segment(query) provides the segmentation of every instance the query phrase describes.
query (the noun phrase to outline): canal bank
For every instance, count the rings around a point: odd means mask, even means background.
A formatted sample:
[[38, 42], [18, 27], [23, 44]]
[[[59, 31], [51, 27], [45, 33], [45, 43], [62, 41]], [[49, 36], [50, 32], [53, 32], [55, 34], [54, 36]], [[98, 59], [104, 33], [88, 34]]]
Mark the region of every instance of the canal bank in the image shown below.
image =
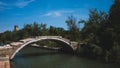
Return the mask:
[[10, 63], [9, 56], [5, 56], [7, 57], [0, 57], [0, 68], [10, 68]]

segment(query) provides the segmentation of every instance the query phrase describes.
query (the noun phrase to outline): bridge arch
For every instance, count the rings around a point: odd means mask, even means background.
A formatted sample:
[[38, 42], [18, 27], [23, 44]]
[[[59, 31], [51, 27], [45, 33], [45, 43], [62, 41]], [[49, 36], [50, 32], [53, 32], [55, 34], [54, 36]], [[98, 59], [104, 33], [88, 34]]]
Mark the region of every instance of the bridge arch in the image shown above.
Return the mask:
[[13, 59], [18, 52], [23, 48], [28, 45], [35, 42], [45, 40], [54, 40], [62, 42], [66, 44], [73, 50], [74, 50], [74, 49], [69, 40], [66, 39], [61, 37], [62, 36], [41, 36], [43, 37], [39, 37], [27, 42], [19, 47], [12, 55], [10, 59]]

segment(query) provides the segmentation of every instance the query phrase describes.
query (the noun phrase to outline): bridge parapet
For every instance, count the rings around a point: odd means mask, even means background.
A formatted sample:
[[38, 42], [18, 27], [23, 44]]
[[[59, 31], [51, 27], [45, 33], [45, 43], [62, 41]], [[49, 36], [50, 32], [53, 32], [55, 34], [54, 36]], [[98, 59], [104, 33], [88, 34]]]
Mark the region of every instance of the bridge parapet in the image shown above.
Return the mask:
[[36, 36], [35, 40], [36, 39], [40, 39], [38, 38], [47, 39], [59, 39], [63, 40], [67, 42], [70, 42], [70, 40], [66, 39], [61, 36]]
[[39, 38], [62, 38], [62, 36], [36, 36], [37, 40]]

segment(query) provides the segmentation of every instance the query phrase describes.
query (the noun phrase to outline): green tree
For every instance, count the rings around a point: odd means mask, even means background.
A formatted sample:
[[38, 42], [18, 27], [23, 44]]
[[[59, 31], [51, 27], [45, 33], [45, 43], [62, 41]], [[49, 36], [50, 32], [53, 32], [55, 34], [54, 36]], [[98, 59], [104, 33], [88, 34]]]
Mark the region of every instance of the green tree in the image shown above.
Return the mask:
[[32, 24], [26, 24], [23, 29], [23, 33], [24, 37], [27, 37], [32, 36], [32, 32], [33, 28], [32, 29]]
[[9, 41], [10, 40], [12, 40], [13, 36], [12, 38], [11, 31], [5, 31], [5, 32], [1, 34], [0, 41], [1, 39], [3, 43], [5, 43]]
[[82, 20], [78, 21], [81, 23], [82, 21], [84, 24], [84, 26], [81, 32], [82, 36], [81, 34], [81, 39], [88, 43], [91, 42], [89, 43], [93, 43], [98, 44], [99, 42], [99, 38], [98, 33], [102, 31], [99, 31], [101, 27], [101, 25], [105, 24], [107, 22], [108, 14], [106, 14], [106, 13], [102, 11], [98, 11], [97, 9], [90, 9], [89, 17], [88, 20]]
[[57, 29], [56, 27], [56, 32], [58, 36], [64, 36], [65, 35], [65, 31], [64, 28], [62, 28], [58, 27]]
[[48, 30], [46, 26], [48, 25], [41, 23], [40, 26], [40, 35], [48, 35]]
[[[108, 59], [107, 52], [111, 50], [109, 49], [112, 49], [113, 45], [113, 39], [112, 32], [112, 28], [110, 28], [108, 24], [109, 22], [108, 17], [109, 19], [109, 15], [103, 11], [99, 11], [96, 9], [90, 9], [90, 12], [88, 20], [83, 20], [79, 22], [84, 22], [85, 25], [84, 26], [81, 32], [81, 36], [82, 40], [85, 40], [83, 41], [90, 45], [94, 45], [95, 44], [97, 46], [101, 47], [103, 52], [102, 51], [102, 55], [105, 59], [106, 55]], [[93, 53], [92, 51], [91, 54]]]
[[66, 21], [66, 23], [68, 27], [70, 39], [76, 41], [79, 39], [79, 26], [78, 28], [79, 23], [77, 22], [75, 17], [71, 16], [70, 15]]
[[[110, 28], [114, 29], [112, 31], [113, 39], [112, 40], [114, 41], [114, 45], [112, 51], [113, 58], [116, 59], [117, 55], [119, 58], [120, 52], [120, 39], [119, 41], [120, 37], [120, 0], [114, 0], [114, 2], [109, 11], [109, 22]], [[117, 60], [119, 60], [118, 58]]]
[[34, 22], [32, 26], [33, 30], [32, 28], [32, 36], [39, 36], [41, 34], [40, 29], [40, 25], [36, 22]]
[[114, 2], [110, 9], [109, 13], [110, 17], [109, 15], [110, 24], [113, 29], [114, 35], [114, 39], [116, 44], [120, 45], [120, 39], [119, 41], [120, 35], [120, 0], [114, 0]]
[[49, 29], [49, 35], [57, 35], [56, 30], [57, 29], [53, 26], [50, 26]]

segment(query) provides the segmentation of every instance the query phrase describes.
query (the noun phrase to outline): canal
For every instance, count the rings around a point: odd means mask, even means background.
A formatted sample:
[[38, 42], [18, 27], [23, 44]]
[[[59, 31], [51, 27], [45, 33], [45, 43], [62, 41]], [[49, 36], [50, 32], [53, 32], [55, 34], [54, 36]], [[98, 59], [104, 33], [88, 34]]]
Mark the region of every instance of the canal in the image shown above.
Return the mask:
[[67, 54], [58, 52], [56, 51], [50, 50], [39, 48], [31, 47], [27, 46], [23, 48], [15, 57], [11, 62], [11, 68], [120, 68], [120, 65], [119, 64], [111, 63], [103, 63], [99, 61], [90, 59], [82, 58], [83, 57], [78, 57], [74, 55]]

